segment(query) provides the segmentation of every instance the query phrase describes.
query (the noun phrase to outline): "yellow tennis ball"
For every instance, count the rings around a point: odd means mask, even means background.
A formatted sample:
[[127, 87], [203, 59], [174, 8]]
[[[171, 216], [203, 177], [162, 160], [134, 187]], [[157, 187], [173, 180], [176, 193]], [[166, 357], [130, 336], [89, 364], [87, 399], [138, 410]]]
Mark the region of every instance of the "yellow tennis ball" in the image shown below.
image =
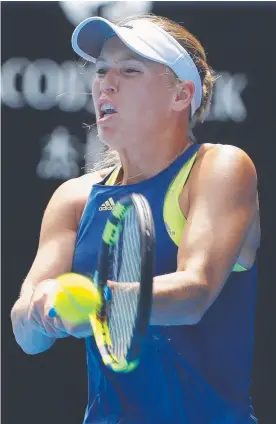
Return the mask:
[[101, 303], [101, 295], [90, 279], [81, 275], [73, 273], [67, 273], [56, 278], [61, 283], [61, 290], [57, 293], [54, 308], [59, 317], [73, 324], [80, 324], [89, 320], [89, 314], [95, 313], [100, 307]]

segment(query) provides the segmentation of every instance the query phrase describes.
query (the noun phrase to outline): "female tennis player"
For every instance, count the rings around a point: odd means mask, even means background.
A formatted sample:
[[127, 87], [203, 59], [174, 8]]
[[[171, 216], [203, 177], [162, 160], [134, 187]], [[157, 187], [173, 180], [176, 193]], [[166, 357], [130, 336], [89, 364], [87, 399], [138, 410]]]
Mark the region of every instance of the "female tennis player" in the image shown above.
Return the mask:
[[[56, 340], [70, 335], [86, 339], [88, 363], [89, 395], [84, 424], [113, 423], [140, 424], [242, 424], [255, 422], [249, 393], [250, 389], [256, 288], [256, 271], [255, 258], [260, 239], [256, 170], [250, 158], [240, 148], [222, 144], [196, 144], [191, 140], [190, 130], [196, 121], [202, 120], [210, 102], [214, 77], [200, 42], [183, 27], [166, 19], [149, 15], [130, 18], [117, 25], [98, 17], [86, 19], [74, 31], [72, 42], [74, 50], [83, 58], [96, 64], [96, 74], [92, 89], [99, 137], [110, 148], [118, 153], [121, 165], [98, 172], [93, 172], [66, 182], [57, 189], [49, 203], [43, 219], [38, 252], [12, 311], [12, 322], [16, 341], [27, 354], [37, 354], [50, 348]], [[152, 310], [149, 332], [144, 353], [138, 368], [127, 374], [115, 373], [102, 363], [89, 323], [73, 326], [57, 317], [52, 318], [47, 315], [59, 286], [56, 276], [71, 270], [81, 274], [92, 273], [96, 266], [98, 245], [108, 212], [119, 197], [130, 193], [140, 193], [149, 201], [154, 218], [156, 237], [156, 256], [154, 273]]]

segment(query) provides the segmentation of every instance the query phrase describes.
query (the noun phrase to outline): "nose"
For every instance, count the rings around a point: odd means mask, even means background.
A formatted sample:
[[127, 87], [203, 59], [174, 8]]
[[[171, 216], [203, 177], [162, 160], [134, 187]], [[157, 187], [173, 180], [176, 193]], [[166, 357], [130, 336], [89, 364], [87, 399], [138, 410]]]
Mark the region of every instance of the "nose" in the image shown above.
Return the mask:
[[119, 87], [119, 83], [118, 78], [114, 71], [110, 70], [108, 70], [103, 78], [102, 78], [100, 86], [101, 91], [105, 93], [116, 92], [117, 92]]

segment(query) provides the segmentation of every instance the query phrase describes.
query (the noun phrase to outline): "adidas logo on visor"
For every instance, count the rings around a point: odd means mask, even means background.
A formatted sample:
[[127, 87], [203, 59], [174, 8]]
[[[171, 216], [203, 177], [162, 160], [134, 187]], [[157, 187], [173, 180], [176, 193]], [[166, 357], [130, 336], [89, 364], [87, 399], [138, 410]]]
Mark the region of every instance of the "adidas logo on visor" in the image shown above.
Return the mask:
[[99, 207], [99, 211], [104, 211], [108, 210], [110, 211], [114, 209], [115, 203], [114, 201], [111, 197], [106, 201]]

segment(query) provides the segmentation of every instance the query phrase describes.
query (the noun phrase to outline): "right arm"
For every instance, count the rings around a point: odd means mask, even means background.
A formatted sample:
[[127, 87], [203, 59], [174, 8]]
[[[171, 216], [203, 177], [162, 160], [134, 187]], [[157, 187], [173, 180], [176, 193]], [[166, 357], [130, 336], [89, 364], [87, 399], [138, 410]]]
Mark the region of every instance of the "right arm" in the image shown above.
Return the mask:
[[57, 189], [50, 201], [46, 209], [42, 222], [39, 244], [37, 253], [32, 266], [22, 286], [19, 298], [14, 305], [11, 312], [11, 316], [13, 331], [17, 342], [24, 351], [29, 354], [36, 354], [44, 351], [50, 348], [54, 343], [56, 338], [61, 338], [69, 335], [60, 329], [61, 325], [57, 326], [53, 325], [53, 321], [46, 315], [47, 305], [55, 292], [55, 279], [58, 275], [71, 271], [73, 257], [78, 223], [78, 217], [77, 208], [80, 196], [79, 193], [79, 179], [74, 179], [66, 182]]

